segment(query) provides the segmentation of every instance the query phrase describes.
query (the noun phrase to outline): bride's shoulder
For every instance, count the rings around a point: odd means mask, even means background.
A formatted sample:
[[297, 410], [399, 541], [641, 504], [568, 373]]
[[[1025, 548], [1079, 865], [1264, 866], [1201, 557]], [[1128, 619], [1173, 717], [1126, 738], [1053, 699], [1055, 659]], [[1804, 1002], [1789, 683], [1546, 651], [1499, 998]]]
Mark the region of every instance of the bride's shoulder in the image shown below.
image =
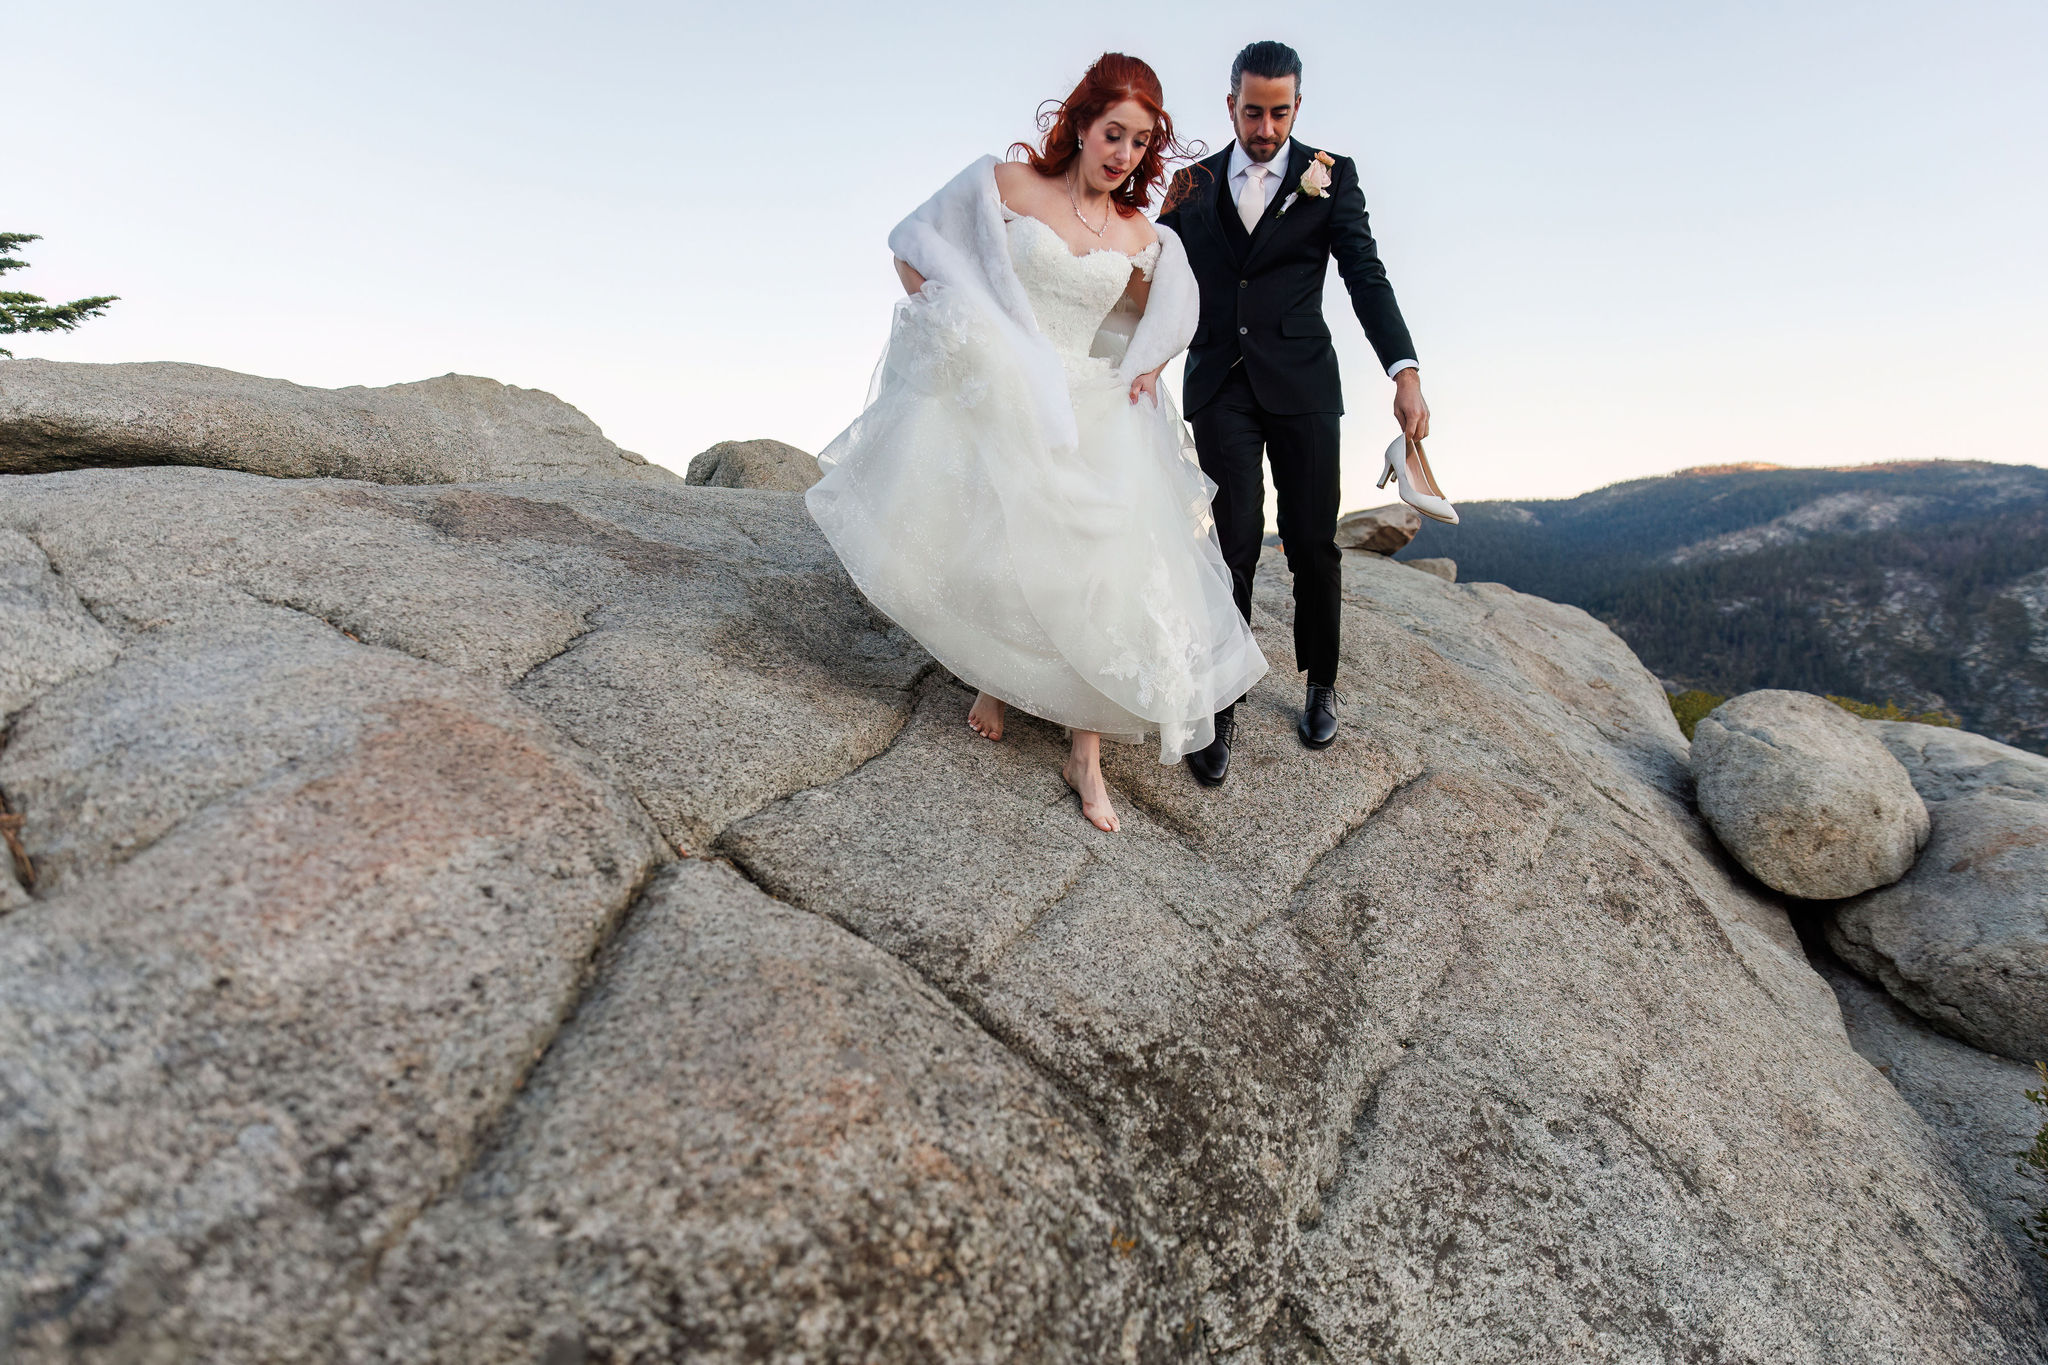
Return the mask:
[[1015, 193], [1028, 193], [1035, 189], [1043, 178], [1026, 162], [1000, 161], [994, 165], [994, 178], [998, 189], [1006, 198]]
[[1125, 254], [1136, 254], [1142, 251], [1148, 251], [1160, 243], [1160, 235], [1154, 223], [1141, 214], [1136, 214], [1122, 220], [1121, 232], [1128, 244]]

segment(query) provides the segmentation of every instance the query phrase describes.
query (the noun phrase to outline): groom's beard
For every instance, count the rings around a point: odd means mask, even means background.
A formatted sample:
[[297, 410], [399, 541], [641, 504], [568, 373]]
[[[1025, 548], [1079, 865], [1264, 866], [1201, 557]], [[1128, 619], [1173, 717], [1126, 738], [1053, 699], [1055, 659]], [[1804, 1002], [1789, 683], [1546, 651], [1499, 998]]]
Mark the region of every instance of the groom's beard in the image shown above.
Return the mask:
[[1248, 156], [1255, 162], [1262, 164], [1268, 163], [1277, 155], [1282, 143], [1277, 141], [1270, 143], [1241, 143]]

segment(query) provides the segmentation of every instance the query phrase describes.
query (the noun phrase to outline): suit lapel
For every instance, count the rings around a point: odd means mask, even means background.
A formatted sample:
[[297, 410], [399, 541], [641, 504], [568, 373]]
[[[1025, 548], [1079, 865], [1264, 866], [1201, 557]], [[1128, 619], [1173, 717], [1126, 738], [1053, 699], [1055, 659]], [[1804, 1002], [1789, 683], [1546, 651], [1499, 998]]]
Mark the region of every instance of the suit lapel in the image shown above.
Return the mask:
[[1291, 140], [1287, 168], [1273, 191], [1265, 210], [1250, 237], [1243, 259], [1247, 264], [1272, 238], [1283, 215], [1282, 207], [1289, 196], [1298, 192], [1300, 180], [1315, 153], [1297, 140]]

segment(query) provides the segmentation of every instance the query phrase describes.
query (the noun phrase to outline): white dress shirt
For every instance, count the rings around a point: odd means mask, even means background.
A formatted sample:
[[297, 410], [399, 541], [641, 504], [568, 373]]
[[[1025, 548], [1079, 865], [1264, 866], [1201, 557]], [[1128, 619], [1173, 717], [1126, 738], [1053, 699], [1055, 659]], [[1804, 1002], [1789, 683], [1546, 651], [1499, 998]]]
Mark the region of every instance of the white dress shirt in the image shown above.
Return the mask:
[[[1298, 190], [1298, 185], [1282, 185], [1290, 161], [1292, 143], [1290, 139], [1283, 143], [1270, 162], [1262, 163], [1272, 172], [1265, 179], [1264, 189], [1267, 203], [1271, 206], [1276, 196], [1282, 199]], [[1256, 163], [1241, 142], [1234, 140], [1228, 165], [1227, 187], [1231, 204], [1235, 204], [1246, 187], [1249, 167]], [[1405, 369], [1420, 368], [1414, 359], [1401, 359], [1388, 366], [1387, 374], [1390, 379]]]

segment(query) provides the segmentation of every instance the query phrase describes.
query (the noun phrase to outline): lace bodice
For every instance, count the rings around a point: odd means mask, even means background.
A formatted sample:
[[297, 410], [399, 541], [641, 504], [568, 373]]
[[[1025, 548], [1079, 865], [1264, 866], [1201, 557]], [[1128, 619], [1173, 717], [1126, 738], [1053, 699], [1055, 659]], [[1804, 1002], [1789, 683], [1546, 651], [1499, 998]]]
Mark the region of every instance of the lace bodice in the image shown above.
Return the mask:
[[1040, 330], [1065, 359], [1085, 358], [1104, 320], [1126, 292], [1133, 267], [1149, 280], [1159, 258], [1160, 246], [1157, 242], [1131, 257], [1108, 247], [1077, 256], [1045, 222], [1005, 209], [1006, 227], [1012, 263], [1029, 299]]

